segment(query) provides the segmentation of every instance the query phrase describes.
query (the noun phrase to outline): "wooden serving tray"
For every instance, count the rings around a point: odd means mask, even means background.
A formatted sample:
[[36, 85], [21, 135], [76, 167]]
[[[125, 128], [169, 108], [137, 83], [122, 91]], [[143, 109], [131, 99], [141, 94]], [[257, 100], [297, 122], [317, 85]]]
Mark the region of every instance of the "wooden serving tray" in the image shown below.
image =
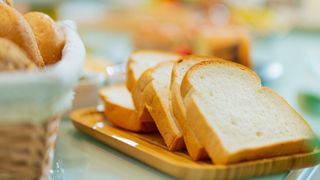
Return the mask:
[[320, 150], [316, 150], [313, 152], [258, 160], [229, 165], [215, 165], [208, 161], [208, 162], [201, 161], [197, 162], [190, 159], [186, 152], [172, 152], [168, 151], [160, 135], [158, 134], [138, 134], [119, 129], [113, 126], [108, 122], [103, 113], [95, 108], [86, 108], [72, 112], [70, 116], [75, 127], [89, 135], [147, 164], [163, 172], [178, 178], [189, 179], [236, 179], [249, 177], [266, 175], [289, 171], [289, 170], [313, 166], [319, 163]]

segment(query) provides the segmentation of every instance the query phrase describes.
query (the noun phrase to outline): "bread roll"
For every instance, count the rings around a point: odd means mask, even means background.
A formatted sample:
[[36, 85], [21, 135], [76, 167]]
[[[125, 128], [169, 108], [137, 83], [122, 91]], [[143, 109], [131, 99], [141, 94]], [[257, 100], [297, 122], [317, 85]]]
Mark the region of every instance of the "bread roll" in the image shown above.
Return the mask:
[[56, 63], [57, 62], [61, 59], [63, 46], [64, 48], [65, 40], [64, 35], [61, 29], [57, 26], [55, 22], [52, 18], [45, 14], [40, 12], [31, 12], [24, 15], [27, 21], [30, 25], [34, 33], [39, 48], [45, 64], [47, 65]]
[[0, 71], [7, 71], [24, 70], [36, 68], [35, 64], [28, 58], [24, 51], [19, 48], [16, 44], [11, 41], [4, 38], [0, 38]]
[[2, 37], [10, 40], [16, 44], [22, 49], [26, 52], [27, 55], [37, 66], [41, 67], [45, 66], [43, 61], [34, 35], [31, 28], [22, 15], [17, 11], [15, 9], [4, 3], [0, 3], [0, 37]]

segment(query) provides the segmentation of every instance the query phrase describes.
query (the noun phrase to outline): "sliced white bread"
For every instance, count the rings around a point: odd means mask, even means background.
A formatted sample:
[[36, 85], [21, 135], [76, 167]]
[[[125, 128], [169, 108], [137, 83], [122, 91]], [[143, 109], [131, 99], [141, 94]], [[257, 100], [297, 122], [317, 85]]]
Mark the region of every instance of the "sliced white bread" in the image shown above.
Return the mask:
[[99, 94], [104, 103], [105, 109], [105, 114], [110, 122], [115, 126], [119, 127], [123, 129], [135, 132], [156, 132], [157, 128], [154, 122], [145, 122], [138, 118], [138, 113], [135, 109], [132, 100], [130, 92], [126, 88], [125, 84], [119, 84], [115, 85], [112, 85], [102, 89], [99, 92]]
[[310, 142], [315, 136], [311, 128], [299, 114], [281, 97], [270, 89], [265, 87], [261, 87], [261, 82], [258, 76], [251, 70], [241, 65], [226, 61], [206, 61], [194, 66], [188, 71], [183, 80], [181, 86], [181, 92], [186, 110], [186, 119], [201, 143], [205, 148], [213, 162], [217, 164], [228, 164], [243, 161], [291, 154], [309, 151], [313, 149]]
[[190, 156], [194, 160], [200, 160], [208, 158], [208, 156], [204, 148], [199, 141], [195, 135], [186, 123], [186, 119], [185, 108], [181, 97], [180, 88], [182, 80], [185, 74], [188, 70], [190, 68], [194, 65], [204, 61], [208, 61], [216, 58], [211, 58], [203, 56], [196, 56], [187, 56], [176, 62], [173, 67], [171, 81], [170, 89], [171, 93], [171, 109], [176, 120], [180, 127], [183, 132], [184, 141], [186, 145], [187, 150]]
[[170, 88], [171, 74], [174, 61], [169, 62], [164, 62], [159, 64], [155, 67], [147, 70], [143, 74], [140, 79], [139, 79], [135, 88], [139, 88], [139, 90], [134, 90], [133, 97], [137, 96], [140, 98], [139, 104], [136, 108], [140, 111], [144, 109], [147, 109], [152, 117], [169, 150], [178, 150], [184, 148], [184, 144], [182, 132], [171, 112]]
[[129, 91], [131, 92], [134, 86], [144, 71], [150, 68], [155, 66], [161, 62], [170, 61], [177, 59], [180, 57], [178, 54], [163, 52], [164, 51], [144, 50], [140, 50], [142, 51], [137, 51], [131, 54], [128, 60], [127, 67], [127, 72], [126, 76], [127, 76], [126, 84]]
[[143, 106], [144, 108], [139, 107], [145, 102], [142, 99], [140, 91], [142, 91], [145, 86], [152, 79], [147, 79], [152, 76], [144, 76], [139, 85], [136, 84], [138, 80], [145, 71], [155, 66], [160, 63], [179, 59], [180, 55], [163, 51], [144, 50], [142, 51], [136, 51], [129, 57], [127, 67], [127, 82], [126, 80], [127, 87], [132, 94], [133, 101], [136, 109], [140, 109], [139, 112], [138, 117], [141, 121], [150, 122], [154, 122], [148, 110]]

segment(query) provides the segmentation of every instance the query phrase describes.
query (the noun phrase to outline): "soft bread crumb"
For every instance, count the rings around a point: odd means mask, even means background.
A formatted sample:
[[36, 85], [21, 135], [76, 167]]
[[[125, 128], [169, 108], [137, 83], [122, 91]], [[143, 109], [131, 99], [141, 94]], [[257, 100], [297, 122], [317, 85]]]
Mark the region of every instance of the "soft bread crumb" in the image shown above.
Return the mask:
[[[214, 162], [219, 164], [232, 163], [252, 159], [261, 158], [296, 153], [308, 150], [304, 145], [314, 137], [314, 133], [299, 114], [294, 111], [282, 98], [270, 89], [261, 86], [260, 82], [256, 75], [251, 71], [241, 66], [226, 62], [222, 63], [207, 62], [196, 65], [188, 72], [183, 81], [182, 91], [188, 87], [192, 87], [188, 95], [184, 93], [187, 110], [187, 121], [195, 125], [194, 118], [198, 117], [202, 124], [197, 127], [192, 127], [197, 134], [199, 139], [206, 149]], [[208, 139], [209, 137], [213, 140]]]
[[143, 50], [145, 51], [139, 51], [132, 53], [132, 54], [129, 58], [127, 66], [127, 87], [131, 92], [138, 80], [143, 73], [144, 72], [148, 69], [153, 67], [162, 62], [170, 61], [178, 59], [180, 57], [178, 54], [170, 53], [159, 51]]

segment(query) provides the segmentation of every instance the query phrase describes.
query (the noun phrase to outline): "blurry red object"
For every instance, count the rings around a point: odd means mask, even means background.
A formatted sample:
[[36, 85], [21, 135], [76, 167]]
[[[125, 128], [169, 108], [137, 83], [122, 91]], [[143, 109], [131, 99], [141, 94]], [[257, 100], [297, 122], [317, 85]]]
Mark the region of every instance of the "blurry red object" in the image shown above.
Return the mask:
[[174, 49], [174, 53], [175, 52], [182, 55], [189, 55], [193, 54], [193, 52], [192, 47], [186, 44], [183, 44], [178, 46]]

